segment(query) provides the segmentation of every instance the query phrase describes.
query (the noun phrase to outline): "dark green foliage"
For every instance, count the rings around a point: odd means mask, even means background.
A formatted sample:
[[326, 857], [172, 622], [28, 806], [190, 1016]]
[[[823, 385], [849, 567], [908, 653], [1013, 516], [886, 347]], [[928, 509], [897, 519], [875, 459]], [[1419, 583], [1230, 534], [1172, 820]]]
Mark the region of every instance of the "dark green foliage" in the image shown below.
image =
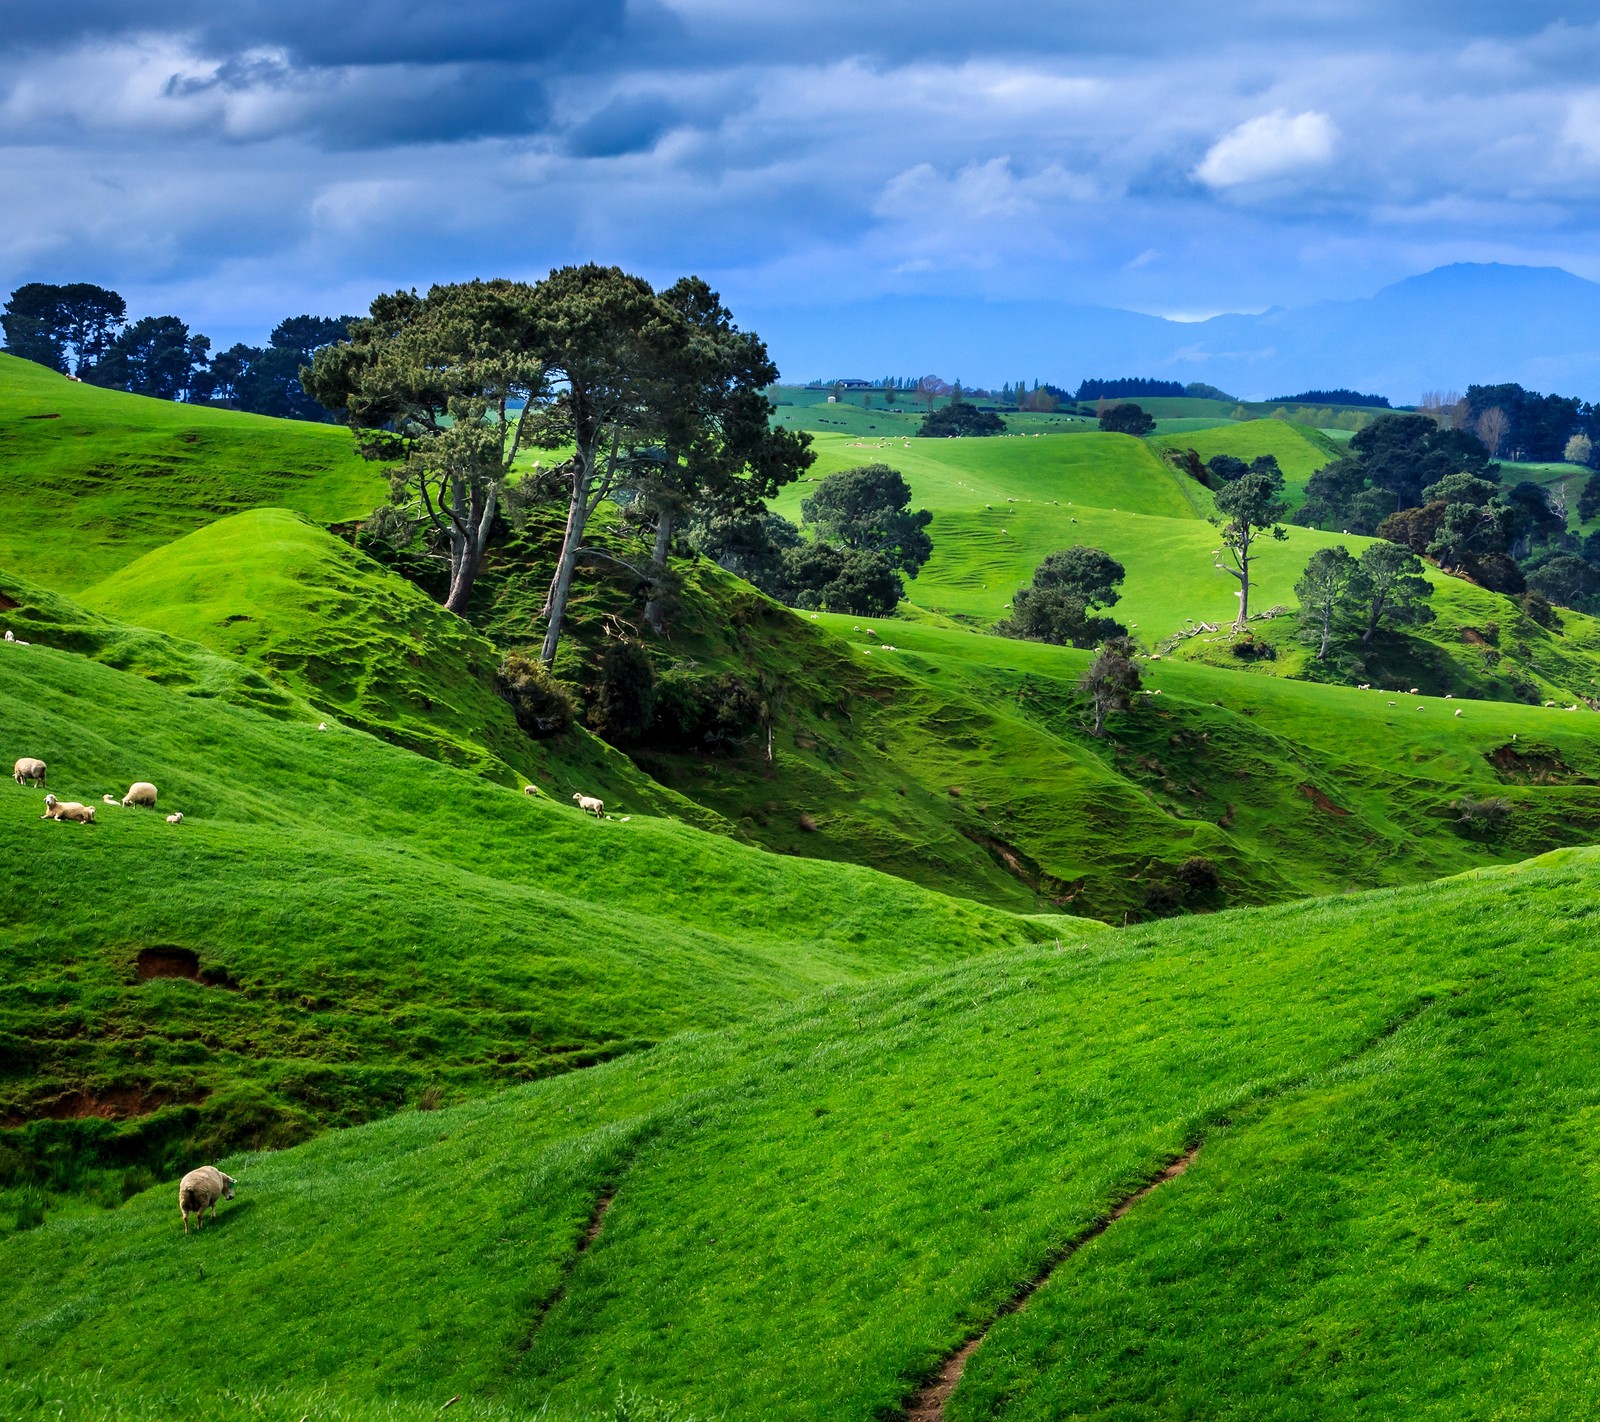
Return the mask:
[[925, 437], [979, 437], [1000, 435], [1006, 432], [1005, 422], [993, 412], [979, 409], [967, 402], [955, 402], [926, 414], [916, 434]]
[[886, 616], [892, 614], [903, 593], [900, 577], [888, 559], [877, 551], [849, 548], [821, 540], [802, 543], [783, 554], [783, 600], [801, 609], [841, 612], [865, 616]]
[[1387, 515], [1422, 504], [1424, 489], [1454, 474], [1466, 473], [1491, 483], [1498, 482], [1499, 466], [1492, 463], [1480, 440], [1466, 431], [1446, 429], [1424, 415], [1396, 413], [1381, 415], [1352, 437], [1347, 455], [1323, 468], [1309, 480], [1299, 522], [1314, 527], [1332, 527], [1370, 534]]
[[1426, 551], [1444, 568], [1463, 566], [1491, 554], [1504, 554], [1507, 548], [1514, 517], [1511, 510], [1497, 502], [1482, 507], [1467, 502], [1447, 503], [1437, 530]]
[[1192, 856], [1183, 861], [1177, 868], [1175, 876], [1184, 889], [1187, 896], [1199, 900], [1209, 899], [1219, 892], [1221, 885], [1220, 875], [1214, 861], [1202, 856]]
[[910, 510], [911, 491], [900, 473], [884, 464], [874, 464], [843, 471], [825, 478], [816, 491], [801, 502], [804, 523], [815, 528], [820, 539], [836, 542], [848, 548], [880, 554], [895, 568], [914, 578], [931, 553], [933, 544], [926, 530], [933, 518], [929, 510]]
[[1592, 564], [1600, 566], [1600, 529], [1586, 535], [1581, 546], [1580, 556]]
[[1579, 521], [1588, 522], [1600, 513], [1600, 472], [1596, 472], [1588, 477], [1580, 494], [1577, 509]]
[[1503, 831], [1512, 816], [1513, 808], [1511, 802], [1502, 796], [1476, 797], [1464, 796], [1452, 803], [1451, 808], [1457, 813], [1457, 822], [1464, 834], [1475, 837], [1493, 837]]
[[572, 727], [576, 715], [571, 693], [560, 684], [541, 662], [522, 653], [513, 651], [505, 654], [496, 675], [496, 689], [511, 707], [518, 724], [525, 733], [537, 739], [562, 735]]
[[1078, 682], [1078, 689], [1089, 696], [1093, 714], [1092, 735], [1103, 737], [1105, 717], [1112, 711], [1129, 712], [1142, 686], [1140, 670], [1136, 661], [1137, 648], [1130, 638], [1119, 636], [1107, 640], [1100, 648]]
[[1352, 586], [1356, 578], [1358, 563], [1343, 545], [1316, 550], [1294, 588], [1301, 608], [1298, 631], [1302, 640], [1317, 647], [1317, 658], [1325, 661], [1332, 642], [1336, 626], [1350, 610]]
[[1213, 385], [1202, 382], [1190, 382], [1183, 387], [1183, 395], [1189, 398], [1211, 399], [1222, 401], [1235, 402], [1235, 396]]
[[[1215, 387], [1186, 387], [1180, 382], [1158, 379], [1129, 377], [1118, 379], [1086, 379], [1081, 381], [1073, 398], [1080, 402], [1108, 399], [1179, 397], [1193, 394], [1195, 389], [1211, 390]], [[1219, 394], [1210, 398], [1233, 398]]]
[[1382, 519], [1376, 526], [1376, 537], [1405, 547], [1418, 554], [1426, 553], [1440, 530], [1448, 506], [1442, 502], [1397, 511]]
[[1466, 401], [1472, 420], [1476, 421], [1486, 410], [1497, 409], [1503, 411], [1508, 421], [1501, 444], [1516, 459], [1538, 461], [1557, 461], [1563, 458], [1566, 441], [1578, 426], [1582, 403], [1577, 399], [1528, 391], [1514, 383], [1487, 386], [1472, 385], [1467, 388]]
[[1153, 417], [1147, 414], [1140, 405], [1132, 403], [1112, 405], [1100, 414], [1098, 424], [1102, 431], [1127, 434], [1137, 437], [1147, 436], [1154, 431], [1156, 423]]
[[6, 352], [42, 364], [65, 374], [81, 374], [101, 358], [126, 316], [126, 305], [119, 293], [88, 283], [65, 284], [27, 283], [13, 291], [0, 316], [0, 328], [4, 328]]
[[1220, 529], [1225, 550], [1234, 563], [1232, 568], [1217, 564], [1239, 582], [1239, 609], [1236, 625], [1242, 628], [1249, 614], [1250, 577], [1257, 539], [1269, 530], [1272, 537], [1280, 542], [1286, 535], [1279, 523], [1289, 509], [1283, 498], [1284, 480], [1273, 458], [1269, 466], [1265, 460], [1255, 461], [1260, 465], [1222, 488], [1215, 496], [1216, 515], [1212, 520]]
[[801, 530], [782, 516], [766, 512], [745, 511], [704, 513], [689, 526], [688, 537], [691, 546], [731, 573], [746, 580], [770, 597], [783, 601], [791, 595], [785, 569], [785, 554], [802, 546]]
[[1234, 482], [1249, 473], [1262, 474], [1269, 477], [1277, 476], [1281, 482], [1282, 473], [1275, 455], [1265, 454], [1257, 457], [1248, 463], [1242, 459], [1228, 454], [1218, 454], [1206, 463], [1206, 468], [1212, 479], [1212, 488]]
[[1526, 569], [1526, 586], [1557, 606], [1594, 613], [1600, 597], [1600, 568], [1582, 558], [1568, 554], [1563, 554]]
[[304, 420], [329, 421], [333, 413], [309, 396], [301, 384], [300, 368], [313, 362], [318, 350], [346, 339], [354, 317], [326, 318], [304, 315], [284, 319], [272, 332], [267, 348], [236, 344], [213, 358], [209, 372], [212, 402], [253, 413]]
[[1547, 596], [1537, 590], [1530, 590], [1515, 598], [1516, 603], [1527, 617], [1541, 627], [1549, 629], [1559, 629], [1563, 623]]
[[208, 394], [210, 386], [204, 374], [210, 347], [209, 337], [190, 334], [188, 326], [175, 316], [146, 317], [122, 329], [106, 346], [104, 355], [84, 371], [83, 378], [95, 385], [171, 400]]
[[649, 658], [636, 642], [621, 641], [608, 648], [601, 660], [599, 682], [587, 716], [588, 727], [613, 746], [624, 747], [634, 744], [643, 736], [653, 719], [656, 690], [656, 677]]
[[667, 748], [718, 753], [731, 752], [755, 737], [760, 729], [762, 705], [760, 695], [735, 673], [695, 674], [674, 668], [663, 675], [657, 685], [654, 722], [650, 732], [650, 743]]
[[1363, 551], [1351, 583], [1349, 596], [1358, 609], [1362, 641], [1369, 644], [1380, 627], [1395, 628], [1422, 624], [1433, 620], [1434, 614], [1428, 603], [1434, 589], [1423, 573], [1423, 564], [1413, 552], [1397, 544], [1382, 539]]
[[1344, 388], [1327, 390], [1309, 390], [1296, 395], [1273, 397], [1271, 404], [1300, 404], [1326, 406], [1348, 406], [1390, 409], [1390, 401], [1385, 396], [1363, 394]]
[[1101, 550], [1080, 545], [1048, 555], [1036, 568], [1031, 584], [1015, 593], [1012, 613], [997, 625], [997, 632], [1008, 637], [1086, 648], [1126, 633], [1126, 627], [1112, 619], [1090, 615], [1095, 608], [1113, 606], [1121, 597], [1116, 588], [1125, 578], [1125, 567]]

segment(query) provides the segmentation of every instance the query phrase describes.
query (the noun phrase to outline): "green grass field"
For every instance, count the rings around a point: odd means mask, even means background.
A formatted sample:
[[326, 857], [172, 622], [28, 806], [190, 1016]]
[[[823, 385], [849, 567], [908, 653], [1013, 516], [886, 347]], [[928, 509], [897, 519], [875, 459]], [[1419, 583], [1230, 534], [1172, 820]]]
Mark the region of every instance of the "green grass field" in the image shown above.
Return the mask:
[[[26, 1398], [34, 1375], [91, 1376], [102, 1397], [166, 1399], [167, 1417], [196, 1417], [221, 1386], [295, 1402], [328, 1388], [352, 1417], [386, 1402], [436, 1406], [452, 1397], [560, 1418], [609, 1416], [619, 1393], [658, 1401], [675, 1417], [870, 1418], [890, 1415], [1061, 1248], [1175, 1156], [1198, 1144], [1195, 1164], [1059, 1268], [1025, 1311], [998, 1322], [953, 1398], [952, 1417], [1396, 1415], [1430, 1412], [1538, 1416], [1581, 1410], [1598, 1389], [1584, 1300], [1593, 1289], [1592, 1119], [1599, 1108], [1590, 908], [1596, 860], [1590, 852], [1426, 887], [1164, 924], [812, 997], [762, 1021], [440, 1113], [411, 1112], [286, 1151], [225, 1160], [243, 1185], [214, 1228], [185, 1240], [168, 1186], [137, 1196], [116, 1213], [51, 1221], [0, 1245], [14, 1324], [0, 1339], [9, 1387]], [[197, 1295], [218, 1327], [194, 1326]]]
[[365, 518], [386, 494], [380, 470], [358, 457], [348, 432], [335, 426], [300, 423], [131, 396], [69, 380], [44, 367], [0, 353], [0, 506], [28, 514], [0, 520], [0, 567], [33, 578], [60, 592], [77, 592], [154, 549], [227, 514], [266, 504], [294, 509], [322, 524]]

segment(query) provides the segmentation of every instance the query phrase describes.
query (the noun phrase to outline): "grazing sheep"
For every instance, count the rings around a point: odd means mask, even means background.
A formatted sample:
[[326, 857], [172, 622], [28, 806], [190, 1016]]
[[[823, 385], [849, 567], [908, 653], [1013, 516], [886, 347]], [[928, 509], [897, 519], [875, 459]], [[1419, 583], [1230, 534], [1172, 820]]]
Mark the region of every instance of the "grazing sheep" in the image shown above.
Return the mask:
[[48, 765], [38, 758], [22, 757], [15, 762], [13, 775], [16, 783], [22, 785], [32, 781], [43, 787], [46, 783]]
[[45, 798], [46, 813], [40, 818], [75, 822], [85, 824], [95, 824], [95, 808], [76, 802], [61, 802], [52, 794], [47, 794]]
[[138, 806], [154, 808], [157, 802], [157, 788], [149, 782], [135, 782], [121, 801], [123, 807], [131, 807]]
[[177, 825], [183, 823], [184, 815], [180, 812], [176, 812], [166, 817], [166, 821], [170, 824]]
[[179, 1200], [185, 1233], [189, 1233], [189, 1214], [196, 1214], [196, 1230], [203, 1228], [205, 1209], [210, 1208], [214, 1222], [216, 1218], [216, 1205], [220, 1197], [233, 1201], [236, 1181], [211, 1165], [191, 1171], [183, 1177], [179, 1186]]
[[1453, 712], [1455, 717], [1460, 717], [1463, 715], [1463, 711], [1461, 709], [1457, 709]]
[[876, 638], [877, 636], [876, 632], [870, 628], [866, 628], [864, 634], [867, 637]]
[[592, 814], [597, 818], [602, 818], [604, 814], [604, 805], [601, 799], [575, 792], [572, 798], [578, 805], [581, 811]]
[[1361, 690], [1371, 689], [1371, 684], [1363, 683], [1364, 684], [1359, 684], [1357, 689], [1363, 689]]
[[537, 796], [541, 793], [536, 786], [530, 784], [523, 786], [523, 794], [531, 796]]
[[1408, 694], [1415, 695], [1419, 694], [1418, 688], [1410, 688]]

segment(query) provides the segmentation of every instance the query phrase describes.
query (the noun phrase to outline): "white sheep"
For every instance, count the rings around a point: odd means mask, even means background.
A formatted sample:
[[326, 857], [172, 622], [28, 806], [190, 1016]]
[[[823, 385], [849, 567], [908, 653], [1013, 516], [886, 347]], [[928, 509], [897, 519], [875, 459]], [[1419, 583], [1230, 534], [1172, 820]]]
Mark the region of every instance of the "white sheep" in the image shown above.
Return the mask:
[[1415, 695], [1419, 694], [1418, 688], [1412, 688], [1408, 690], [1408, 694]]
[[604, 805], [601, 799], [575, 792], [571, 798], [578, 804], [581, 811], [592, 814], [597, 818], [602, 818], [604, 814]]
[[221, 1197], [233, 1201], [236, 1181], [212, 1166], [205, 1166], [189, 1172], [181, 1179], [179, 1187], [179, 1202], [185, 1233], [189, 1233], [189, 1215], [196, 1214], [196, 1230], [203, 1228], [205, 1209], [210, 1208], [214, 1222], [216, 1218], [216, 1204]]
[[1455, 717], [1460, 717], [1463, 715], [1463, 711], [1461, 709], [1457, 709], [1453, 712]]
[[523, 794], [531, 796], [538, 796], [540, 792], [537, 787], [531, 784], [528, 784], [523, 787]]
[[139, 806], [152, 808], [156, 806], [158, 793], [156, 786], [148, 782], [134, 782], [121, 802], [123, 807]]
[[47, 765], [43, 760], [24, 756], [15, 762], [13, 774], [16, 784], [23, 785], [31, 781], [41, 786], [46, 785]]
[[95, 823], [95, 808], [76, 802], [60, 802], [52, 793], [45, 796], [45, 814], [39, 818], [90, 824]]
[[4, 635], [4, 640], [7, 642], [13, 642], [16, 640], [13, 632], [9, 629], [7, 629]]
[[177, 825], [183, 823], [184, 815], [180, 812], [176, 812], [166, 817], [167, 824]]
[[328, 730], [327, 722], [321, 722], [318, 726], [318, 731], [324, 732]]

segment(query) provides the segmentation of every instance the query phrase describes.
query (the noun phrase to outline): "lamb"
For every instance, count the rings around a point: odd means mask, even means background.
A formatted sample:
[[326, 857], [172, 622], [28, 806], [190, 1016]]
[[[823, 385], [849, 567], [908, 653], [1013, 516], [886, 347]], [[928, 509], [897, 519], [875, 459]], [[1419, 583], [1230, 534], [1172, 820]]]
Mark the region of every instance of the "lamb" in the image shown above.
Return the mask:
[[1418, 688], [1410, 688], [1408, 694], [1415, 695], [1419, 694]]
[[531, 784], [523, 786], [523, 794], [537, 797], [540, 793], [537, 787]]
[[22, 757], [15, 762], [13, 775], [16, 784], [23, 785], [31, 781], [42, 787], [46, 784], [47, 764], [38, 758]]
[[102, 799], [104, 803], [114, 806], [120, 804], [119, 800], [113, 795], [109, 794], [103, 794]]
[[602, 818], [604, 814], [604, 805], [601, 799], [575, 792], [572, 798], [578, 805], [581, 811], [592, 814], [597, 818]]
[[1453, 712], [1455, 717], [1460, 717], [1463, 715], [1463, 711], [1461, 709], [1457, 709]]
[[149, 782], [135, 782], [121, 801], [123, 807], [140, 806], [154, 808], [157, 802], [157, 788]]
[[40, 818], [75, 822], [85, 824], [95, 824], [95, 809], [77, 802], [61, 802], [52, 794], [47, 794], [45, 798], [46, 813]]
[[167, 816], [166, 821], [170, 824], [175, 825], [182, 824], [184, 817], [180, 811]]
[[212, 1166], [205, 1166], [189, 1172], [181, 1179], [179, 1187], [179, 1200], [185, 1233], [189, 1233], [189, 1216], [192, 1212], [197, 1217], [196, 1230], [203, 1228], [205, 1209], [210, 1208], [214, 1222], [216, 1218], [216, 1205], [219, 1198], [233, 1200], [236, 1181]]

